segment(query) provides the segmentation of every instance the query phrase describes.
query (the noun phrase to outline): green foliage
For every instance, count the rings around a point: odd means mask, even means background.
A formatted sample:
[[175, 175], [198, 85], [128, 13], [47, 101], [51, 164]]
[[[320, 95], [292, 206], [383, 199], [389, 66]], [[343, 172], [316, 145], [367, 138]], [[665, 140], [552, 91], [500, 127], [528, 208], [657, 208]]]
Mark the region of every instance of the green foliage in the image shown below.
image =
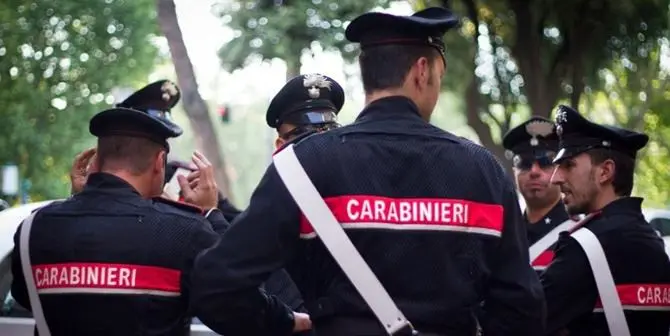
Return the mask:
[[33, 200], [66, 196], [69, 190], [68, 172], [75, 154], [93, 141], [88, 135], [88, 121], [93, 114], [107, 107], [113, 100], [110, 94], [113, 87], [128, 85], [134, 80], [145, 78], [155, 61], [156, 51], [148, 39], [156, 32], [154, 0], [108, 0], [104, 1], [64, 0], [38, 0], [30, 2], [19, 0], [5, 0], [0, 3], [0, 98], [3, 108], [0, 112], [0, 163], [19, 163], [22, 177], [31, 180]]
[[[452, 1], [454, 10], [463, 16], [463, 27], [456, 33], [447, 33], [449, 71], [444, 83], [446, 89], [463, 93], [474, 79], [480, 95], [477, 101], [472, 100], [467, 104], [475, 104], [476, 118], [488, 124], [492, 129], [478, 128], [477, 132], [503, 133], [523, 119], [515, 117], [522, 105], [528, 104], [533, 114], [548, 116], [559, 99], [569, 99], [577, 103], [585, 87], [599, 84], [598, 71], [623, 56], [635, 53], [651, 41], [666, 35], [668, 3], [660, 0], [594, 1], [573, 0], [563, 1], [538, 1], [462, 0]], [[427, 6], [444, 5], [447, 1], [428, 0], [424, 1], [412, 1], [416, 10]], [[502, 108], [501, 113], [494, 112], [496, 104]]]
[[[449, 68], [444, 88], [464, 95], [469, 124], [477, 133], [483, 144], [498, 153], [500, 136], [512, 127], [527, 118], [526, 107], [530, 108], [530, 113], [549, 117], [556, 103], [576, 105], [581, 101], [580, 111], [587, 112], [598, 121], [647, 132], [651, 138], [649, 146], [640, 154], [636, 181], [638, 194], [647, 197], [647, 205], [667, 206], [670, 181], [667, 166], [670, 162], [669, 149], [670, 112], [667, 107], [668, 91], [667, 73], [659, 68], [661, 51], [668, 52], [668, 2], [658, 0], [594, 1], [574, 0], [550, 2], [510, 0], [453, 0], [453, 9], [465, 17], [462, 28], [446, 35]], [[416, 10], [433, 5], [444, 5], [446, 1], [413, 1]], [[465, 95], [473, 81], [479, 94], [474, 97]]]
[[619, 125], [626, 128], [644, 132], [650, 136], [650, 143], [638, 154], [635, 194], [645, 197], [645, 206], [668, 207], [670, 198], [670, 174], [667, 169], [670, 162], [670, 108], [667, 103], [670, 93], [670, 64], [667, 63], [670, 58], [670, 40], [663, 38], [647, 40], [640, 36], [641, 43], [638, 48], [627, 53], [611, 63], [609, 67], [598, 72], [598, 80], [593, 87], [598, 87], [600, 90], [587, 93], [580, 109], [589, 112], [591, 118], [599, 122]]
[[[645, 198], [644, 207], [663, 208], [670, 208], [670, 173], [668, 167], [670, 163], [670, 125], [667, 124], [663, 125], [653, 122], [648, 122], [645, 128], [646, 133], [650, 135], [650, 142], [640, 156], [637, 163], [634, 194], [638, 195]], [[666, 108], [663, 112], [670, 113], [670, 109]], [[648, 115], [653, 118], [653, 114]]]
[[291, 70], [299, 69], [302, 52], [311, 48], [313, 43], [320, 43], [324, 50], [340, 50], [345, 58], [351, 60], [355, 55], [356, 48], [345, 39], [344, 32], [347, 23], [355, 17], [376, 7], [386, 7], [390, 1], [386, 0], [274, 0], [262, 0], [258, 1], [222, 1], [214, 10], [229, 27], [236, 30], [236, 37], [222, 48], [219, 54], [225, 69], [231, 71], [243, 67], [251, 56], [256, 56], [265, 59], [279, 58], [287, 62]]

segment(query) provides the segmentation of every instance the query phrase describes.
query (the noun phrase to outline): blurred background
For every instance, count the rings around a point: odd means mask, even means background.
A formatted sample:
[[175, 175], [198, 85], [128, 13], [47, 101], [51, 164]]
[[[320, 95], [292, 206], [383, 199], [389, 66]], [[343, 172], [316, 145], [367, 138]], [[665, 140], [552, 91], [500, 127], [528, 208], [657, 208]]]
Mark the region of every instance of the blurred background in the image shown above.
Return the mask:
[[187, 160], [194, 149], [200, 149], [218, 166], [217, 178], [220, 188], [238, 207], [244, 207], [270, 160], [275, 134], [265, 123], [266, 105], [287, 79], [302, 73], [321, 72], [341, 82], [347, 91], [347, 101], [340, 117], [343, 125], [353, 121], [363, 106], [363, 94], [356, 62], [357, 48], [344, 40], [344, 29], [354, 16], [373, 10], [405, 15], [428, 6], [450, 6], [464, 17], [462, 28], [447, 34], [448, 69], [442, 94], [432, 120], [433, 124], [487, 146], [510, 168], [500, 144], [501, 135], [533, 114], [551, 118], [558, 103], [572, 104], [592, 120], [647, 132], [652, 140], [639, 157], [634, 195], [646, 197], [645, 207], [668, 208], [670, 191], [670, 21], [668, 0], [570, 0], [554, 1], [498, 0], [416, 1], [352, 0], [42, 0], [34, 1], [4, 0], [0, 2], [0, 154], [2, 197], [12, 204], [66, 197], [69, 193], [69, 169], [76, 153], [96, 143], [88, 131], [88, 119], [151, 81], [166, 78], [175, 81], [182, 90], [182, 101], [172, 114], [186, 132], [172, 143], [171, 158]]

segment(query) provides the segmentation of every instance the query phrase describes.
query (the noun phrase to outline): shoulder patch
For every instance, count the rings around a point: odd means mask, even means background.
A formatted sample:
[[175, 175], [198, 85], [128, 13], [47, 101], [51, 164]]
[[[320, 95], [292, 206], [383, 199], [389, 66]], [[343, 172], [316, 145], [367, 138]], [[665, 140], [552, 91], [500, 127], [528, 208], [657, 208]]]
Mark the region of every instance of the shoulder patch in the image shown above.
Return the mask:
[[166, 204], [174, 207], [191, 213], [202, 214], [203, 214], [204, 211], [200, 207], [190, 204], [183, 202], [175, 201], [162, 197], [157, 197], [152, 199], [154, 200], [152, 201], [159, 203]]
[[573, 233], [582, 227], [601, 214], [601, 211], [596, 211], [598, 212], [591, 213], [586, 216], [569, 230], [567, 231], [571, 234]]

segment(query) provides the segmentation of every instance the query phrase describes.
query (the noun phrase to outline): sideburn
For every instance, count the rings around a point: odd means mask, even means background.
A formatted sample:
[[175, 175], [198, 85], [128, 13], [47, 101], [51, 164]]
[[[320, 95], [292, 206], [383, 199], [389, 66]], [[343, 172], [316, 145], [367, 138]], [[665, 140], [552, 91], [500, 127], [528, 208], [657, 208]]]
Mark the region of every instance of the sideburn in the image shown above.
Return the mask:
[[597, 202], [599, 193], [600, 191], [597, 183], [596, 174], [597, 170], [594, 166], [589, 173], [588, 188], [585, 193], [585, 197], [587, 197], [586, 202], [588, 206], [587, 212], [592, 212], [590, 211], [596, 210], [594, 204]]

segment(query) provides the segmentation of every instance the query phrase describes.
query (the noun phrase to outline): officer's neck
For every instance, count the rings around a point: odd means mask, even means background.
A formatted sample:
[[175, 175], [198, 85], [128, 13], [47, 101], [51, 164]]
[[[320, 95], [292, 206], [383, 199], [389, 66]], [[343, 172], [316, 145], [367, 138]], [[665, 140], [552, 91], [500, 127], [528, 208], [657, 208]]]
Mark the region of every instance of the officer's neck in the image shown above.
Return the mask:
[[143, 175], [135, 175], [129, 172], [124, 170], [120, 170], [108, 171], [103, 170], [102, 172], [110, 174], [115, 176], [123, 180], [130, 185], [139, 193], [142, 198], [149, 199], [158, 195], [153, 195], [151, 183], [147, 183], [147, 177]]
[[560, 201], [560, 194], [559, 198], [547, 204], [539, 205], [535, 205], [527, 204], [526, 211], [526, 218], [529, 223], [537, 223], [547, 215]]
[[601, 210], [614, 201], [623, 197], [616, 194], [612, 186], [608, 186], [601, 189], [592, 202], [590, 212], [595, 212]]
[[376, 91], [366, 94], [365, 104], [368, 105], [372, 103], [381, 99], [390, 97], [395, 96], [402, 96], [412, 99], [408, 94], [407, 95], [401, 87], [396, 89], [376, 90]]
[[[372, 103], [381, 99], [396, 96], [400, 96], [405, 97], [412, 101], [418, 108], [419, 105], [416, 98], [411, 94], [404, 88], [397, 88], [395, 89], [377, 90], [373, 92], [366, 94], [365, 102], [366, 106]], [[418, 111], [422, 118], [429, 122], [431, 116], [425, 116], [420, 109]]]

